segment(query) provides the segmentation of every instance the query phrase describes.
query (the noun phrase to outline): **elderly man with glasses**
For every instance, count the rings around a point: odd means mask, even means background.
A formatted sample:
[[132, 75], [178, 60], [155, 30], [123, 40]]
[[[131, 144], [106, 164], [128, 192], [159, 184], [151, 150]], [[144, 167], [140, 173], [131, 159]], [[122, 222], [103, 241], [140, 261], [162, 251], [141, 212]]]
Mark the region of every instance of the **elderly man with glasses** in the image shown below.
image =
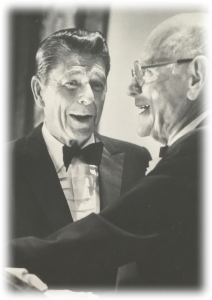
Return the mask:
[[129, 94], [135, 98], [135, 105], [141, 110], [138, 123], [138, 134], [143, 137], [149, 135], [166, 146], [161, 151], [162, 158], [152, 171], [123, 196], [98, 214], [92, 214], [81, 220], [69, 225], [45, 239], [25, 238], [10, 242], [13, 255], [12, 265], [18, 267], [24, 267], [41, 278], [48, 285], [65, 285], [71, 288], [80, 284], [86, 286], [100, 286], [114, 284], [111, 275], [116, 268], [131, 262], [136, 262], [136, 284], [140, 287], [199, 287], [201, 280], [201, 269], [199, 236], [202, 221], [200, 217], [202, 199], [201, 195], [200, 182], [202, 171], [200, 167], [200, 148], [207, 117], [209, 113], [204, 98], [204, 91], [207, 80], [209, 67], [206, 52], [205, 34], [206, 24], [206, 15], [197, 13], [177, 15], [160, 24], [151, 34], [147, 40], [141, 63], [136, 62], [134, 68], [132, 82], [129, 88]]

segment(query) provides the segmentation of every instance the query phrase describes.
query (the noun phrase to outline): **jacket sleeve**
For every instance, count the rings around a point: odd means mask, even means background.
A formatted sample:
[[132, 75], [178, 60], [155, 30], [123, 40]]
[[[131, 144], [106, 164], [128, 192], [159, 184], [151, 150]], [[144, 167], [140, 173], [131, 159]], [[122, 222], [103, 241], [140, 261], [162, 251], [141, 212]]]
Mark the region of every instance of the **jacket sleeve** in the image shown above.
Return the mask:
[[[117, 268], [122, 265], [132, 261], [151, 261], [155, 256], [162, 260], [167, 259], [167, 244], [171, 243], [174, 236], [174, 244], [182, 246], [185, 241], [186, 231], [191, 229], [188, 225], [192, 225], [190, 221], [193, 213], [192, 207], [189, 201], [186, 202], [177, 183], [166, 176], [145, 177], [139, 184], [117, 201], [110, 205], [98, 215], [92, 214], [81, 220], [68, 225], [45, 239], [38, 239], [34, 237], [28, 237], [14, 240], [9, 243], [12, 259], [10, 264], [14, 267], [25, 267], [29, 272], [38, 275], [46, 284], [61, 284], [65, 285], [84, 284], [102, 284], [105, 280], [109, 282], [112, 275]], [[173, 253], [169, 254], [169, 260], [178, 251], [178, 247]], [[190, 242], [186, 240], [186, 245]]]

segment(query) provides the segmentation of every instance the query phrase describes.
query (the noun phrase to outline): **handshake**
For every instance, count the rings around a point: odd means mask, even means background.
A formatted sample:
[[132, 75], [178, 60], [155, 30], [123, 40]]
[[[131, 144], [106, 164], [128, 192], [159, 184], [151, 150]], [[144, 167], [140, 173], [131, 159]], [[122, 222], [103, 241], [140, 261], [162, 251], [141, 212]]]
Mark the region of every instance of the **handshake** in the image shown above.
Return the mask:
[[27, 270], [22, 268], [3, 268], [1, 274], [1, 281], [5, 283], [2, 285], [2, 289], [3, 295], [8, 297], [8, 291], [12, 289], [14, 294], [14, 289], [17, 289], [20, 295], [22, 290], [24, 294], [26, 294], [32, 298], [36, 299], [41, 296], [43, 298], [43, 294], [46, 299], [72, 299], [76, 300], [81, 299], [90, 300], [101, 299], [96, 295], [90, 292], [86, 293], [82, 292], [75, 292], [68, 290], [49, 290], [47, 285], [39, 278], [33, 274], [29, 274]]

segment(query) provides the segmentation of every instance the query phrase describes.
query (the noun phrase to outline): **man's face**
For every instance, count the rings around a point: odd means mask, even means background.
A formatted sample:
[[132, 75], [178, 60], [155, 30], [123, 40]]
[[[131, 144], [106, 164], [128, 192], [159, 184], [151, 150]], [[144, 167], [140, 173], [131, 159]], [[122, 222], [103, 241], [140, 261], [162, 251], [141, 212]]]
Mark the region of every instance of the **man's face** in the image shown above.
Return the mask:
[[[167, 143], [169, 137], [175, 130], [180, 129], [181, 121], [185, 119], [188, 112], [187, 101], [188, 76], [187, 71], [187, 64], [177, 65], [179, 64], [171, 64], [166, 66], [144, 69], [144, 82], [141, 88], [137, 86], [135, 76], [129, 89], [131, 93], [135, 92], [134, 96], [135, 98], [135, 105], [142, 111], [139, 115], [137, 133], [142, 137], [151, 136], [156, 140], [162, 143]], [[141, 62], [141, 66], [144, 65], [153, 64], [151, 57], [148, 57], [148, 53], [144, 55], [145, 59]]]
[[60, 58], [59, 62], [50, 73], [46, 84], [42, 86], [41, 95], [44, 102], [44, 112], [47, 128], [52, 135], [62, 143], [69, 145], [71, 140], [77, 140], [79, 145], [83, 145], [89, 138], [94, 131], [100, 119], [105, 99], [106, 91], [106, 81], [105, 66], [103, 60], [93, 55], [84, 55], [70, 54]]

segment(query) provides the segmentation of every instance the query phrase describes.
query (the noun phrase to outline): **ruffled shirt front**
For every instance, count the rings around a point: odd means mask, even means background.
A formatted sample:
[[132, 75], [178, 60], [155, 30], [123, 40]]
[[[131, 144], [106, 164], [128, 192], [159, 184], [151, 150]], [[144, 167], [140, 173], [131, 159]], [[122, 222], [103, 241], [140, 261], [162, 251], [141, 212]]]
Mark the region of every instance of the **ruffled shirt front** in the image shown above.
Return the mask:
[[[44, 122], [42, 129], [42, 133], [50, 156], [52, 160], [65, 196], [72, 216], [73, 220], [76, 221], [85, 217], [91, 213], [99, 213], [100, 209], [99, 186], [99, 176], [98, 167], [93, 165], [89, 165], [82, 160], [83, 159], [77, 157], [73, 158], [67, 172], [63, 162], [63, 151], [62, 153], [63, 144], [50, 134]], [[93, 134], [90, 138], [82, 148], [83, 148], [92, 143], [96, 142]]]

